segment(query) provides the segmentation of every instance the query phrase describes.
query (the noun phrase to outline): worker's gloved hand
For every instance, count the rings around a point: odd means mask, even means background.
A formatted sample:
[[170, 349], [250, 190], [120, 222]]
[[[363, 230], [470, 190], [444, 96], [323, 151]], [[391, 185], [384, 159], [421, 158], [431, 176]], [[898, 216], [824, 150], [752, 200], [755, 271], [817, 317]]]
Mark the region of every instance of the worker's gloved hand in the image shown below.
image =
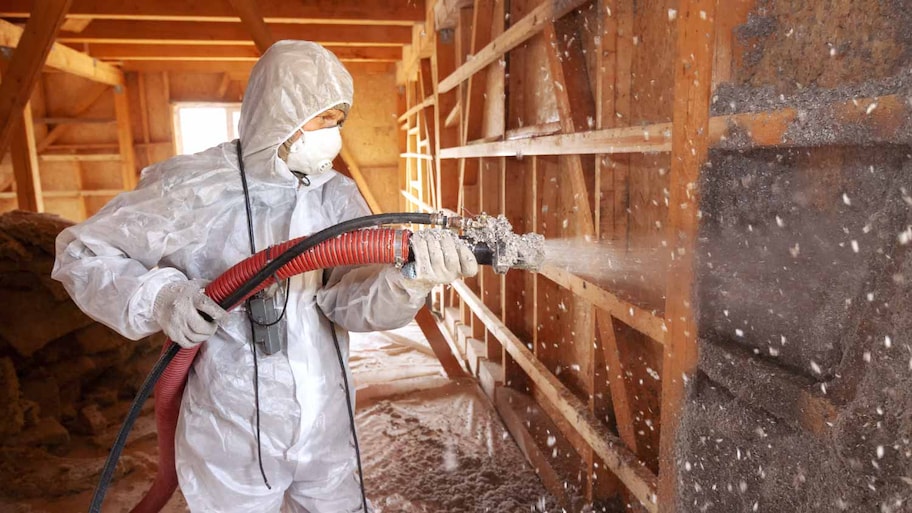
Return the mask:
[[408, 273], [404, 283], [406, 287], [413, 288], [429, 289], [438, 284], [446, 284], [460, 278], [474, 276], [478, 270], [478, 265], [470, 246], [452, 231], [443, 229], [424, 229], [416, 232], [409, 238], [414, 258], [414, 273]]
[[[153, 304], [153, 316], [167, 336], [174, 342], [185, 348], [192, 348], [206, 340], [214, 334], [218, 327], [218, 322], [228, 313], [213, 300], [204, 294], [203, 289], [204, 282], [199, 280], [190, 280], [170, 283], [164, 286], [157, 295]], [[200, 311], [212, 317], [212, 321], [205, 320]]]

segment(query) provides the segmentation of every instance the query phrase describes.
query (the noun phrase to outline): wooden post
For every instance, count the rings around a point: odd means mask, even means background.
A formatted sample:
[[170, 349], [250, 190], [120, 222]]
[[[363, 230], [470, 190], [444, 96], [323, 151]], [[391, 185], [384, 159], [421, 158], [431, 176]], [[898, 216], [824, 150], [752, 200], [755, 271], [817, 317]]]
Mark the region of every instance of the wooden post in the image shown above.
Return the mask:
[[688, 384], [692, 383], [697, 364], [697, 324], [693, 305], [694, 251], [697, 234], [700, 192], [698, 186], [700, 171], [708, 156], [710, 103], [714, 38], [714, 20], [717, 0], [681, 0], [678, 18], [678, 37], [676, 54], [671, 169], [669, 179], [670, 197], [669, 201], [668, 242], [672, 255], [668, 276], [665, 314], [670, 331], [668, 341], [664, 346], [659, 480], [658, 493], [662, 512], [675, 512], [677, 490], [677, 466], [675, 462], [675, 442]]
[[57, 33], [73, 0], [47, 0], [33, 3], [31, 16], [17, 45], [3, 81], [0, 85], [0, 155], [6, 152], [12, 139], [13, 129], [19, 122], [52, 46]]
[[129, 103], [125, 85], [114, 86], [114, 100], [115, 114], [117, 123], [119, 152], [121, 157], [122, 183], [124, 190], [131, 190], [136, 187], [137, 179], [137, 174], [129, 109]]
[[35, 140], [31, 108], [31, 103], [27, 103], [14, 129], [12, 136], [12, 144], [10, 151], [16, 184], [17, 203], [19, 209], [35, 212], [44, 212], [44, 207]]

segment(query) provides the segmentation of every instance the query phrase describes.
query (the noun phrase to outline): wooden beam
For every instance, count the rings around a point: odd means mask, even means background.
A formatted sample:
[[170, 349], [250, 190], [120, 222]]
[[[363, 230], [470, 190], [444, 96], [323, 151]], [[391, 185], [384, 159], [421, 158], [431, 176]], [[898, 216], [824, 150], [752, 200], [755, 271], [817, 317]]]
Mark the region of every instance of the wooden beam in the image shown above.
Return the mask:
[[43, 154], [38, 157], [41, 162], [103, 162], [122, 161], [122, 155], [115, 153], [104, 154], [97, 153], [93, 154]]
[[52, 46], [58, 30], [73, 0], [48, 0], [41, 5], [37, 4], [32, 7], [35, 16], [30, 18], [24, 30], [7, 23], [3, 23], [19, 30], [21, 35], [13, 45], [3, 45], [16, 47], [9, 64], [3, 71], [3, 79], [0, 83], [0, 156], [6, 152], [11, 141], [14, 128], [19, 124]]
[[[100, 62], [95, 59], [64, 45], [55, 43], [51, 47], [43, 63], [48, 67], [79, 76], [95, 81], [111, 85], [118, 85], [123, 83], [123, 76], [120, 70], [109, 64]], [[23, 34], [23, 29], [3, 20], [0, 20], [0, 46], [17, 47]]]
[[129, 102], [126, 87], [126, 85], [114, 87], [114, 104], [117, 126], [119, 151], [121, 158], [121, 171], [122, 185], [125, 190], [131, 190], [136, 187], [138, 175], [136, 164], [131, 122], [129, 108]]
[[[175, 60], [186, 61], [190, 60], [211, 61], [249, 61], [254, 62], [259, 59], [260, 54], [256, 47], [245, 45], [163, 45], [103, 44], [87, 44], [84, 49], [91, 57], [107, 60], [129, 60], [133, 61], [144, 60]], [[366, 61], [383, 61], [394, 62], [399, 60], [399, 50], [395, 47], [384, 46], [372, 47], [340, 46], [325, 46], [328, 50], [334, 53], [340, 60], [347, 61], [361, 60]]]
[[585, 0], [543, 0], [541, 4], [474, 55], [472, 59], [468, 61], [440, 82], [438, 86], [438, 92], [444, 93], [452, 89], [472, 75], [498, 60], [506, 53], [535, 35], [548, 23], [563, 16], [583, 4]]
[[38, 124], [61, 125], [88, 124], [110, 124], [116, 122], [116, 120], [112, 118], [98, 118], [76, 117], [44, 117], [33, 120]]
[[441, 158], [502, 157], [519, 157], [537, 155], [558, 155], [616, 153], [664, 152], [670, 151], [670, 123], [641, 127], [617, 128], [505, 141], [475, 144], [459, 147], [441, 149]]
[[27, 103], [13, 130], [10, 152], [16, 185], [17, 204], [19, 209], [35, 212], [44, 212], [44, 207], [35, 140], [31, 108], [30, 103]]
[[[82, 33], [62, 33], [57, 41], [65, 43], [147, 44], [252, 45], [249, 34], [242, 23], [204, 22], [128, 21], [115, 20], [97, 20]], [[327, 45], [364, 45], [401, 47], [411, 41], [411, 31], [410, 27], [366, 25], [341, 25], [326, 23], [313, 24], [271, 23], [266, 26], [276, 39], [304, 39]]]
[[442, 327], [433, 314], [426, 306], [419, 310], [415, 317], [415, 320], [428, 342], [434, 354], [441, 364], [448, 378], [455, 379], [468, 376], [455, 356], [449, 344], [442, 333]]
[[[102, 84], [94, 84], [94, 89], [87, 94], [80, 96], [78, 102], [69, 114], [73, 117], [78, 117], [83, 115], [98, 103], [103, 97], [109, 86]], [[38, 153], [42, 153], [68, 130], [69, 125], [65, 124], [61, 124], [56, 126], [48, 132], [46, 136], [38, 143], [37, 149]]]
[[354, 158], [344, 140], [340, 155], [347, 166], [352, 177], [356, 183], [359, 190], [373, 213], [376, 214], [382, 213], [382, 209], [372, 192], [357, 162]]
[[621, 440], [607, 429], [588, 409], [586, 405], [561, 383], [535, 356], [463, 282], [458, 280], [451, 284], [464, 302], [483, 323], [488, 331], [500, 341], [504, 348], [529, 377], [544, 397], [563, 415], [571, 429], [579, 433], [606, 465], [651, 513], [659, 511], [656, 502], [656, 476], [626, 448]]
[[[203, 73], [230, 73], [233, 79], [245, 82], [255, 62], [251, 61], [218, 61], [214, 62], [202, 61], [156, 60], [123, 60], [120, 67], [125, 71], [130, 71], [150, 73], [180, 72]], [[395, 63], [376, 61], [345, 61], [347, 69], [353, 73], [390, 73], [394, 72]]]
[[[306, 2], [281, 0], [258, 0], [260, 11], [267, 22], [281, 19], [288, 22], [305, 23], [318, 20], [340, 24], [359, 23], [371, 23], [381, 25], [411, 25], [425, 20], [424, 2], [387, 0], [367, 2], [340, 2], [336, 0], [311, 0]], [[145, 1], [78, 0], [70, 11], [71, 18], [84, 17], [99, 19], [184, 21], [238, 21], [238, 15], [228, 2], [221, 0], [167, 0]], [[0, 10], [0, 17], [27, 17], [34, 2], [45, 3], [45, 0], [4, 0]]]
[[666, 303], [665, 315], [669, 329], [668, 341], [663, 347], [661, 423], [659, 461], [659, 499], [663, 513], [676, 511], [679, 468], [675, 456], [678, 429], [687, 395], [688, 384], [693, 383], [697, 364], [697, 324], [693, 286], [696, 242], [699, 220], [700, 198], [699, 181], [700, 171], [707, 158], [710, 144], [709, 128], [713, 53], [715, 38], [714, 23], [717, 0], [680, 0], [677, 27], [677, 46], [674, 65], [675, 75], [671, 165], [668, 184], [670, 190], [667, 229], [667, 239], [672, 257], [667, 274]]
[[[769, 112], [747, 113], [713, 117], [708, 122], [708, 145], [726, 149], [748, 149], [770, 147], [807, 147], [829, 145], [853, 145], [861, 143], [909, 143], [911, 138], [903, 131], [903, 120], [912, 115], [912, 108], [901, 95], [888, 95], [879, 97], [841, 101], [814, 109], [812, 118], [824, 120], [818, 124], [800, 121], [798, 108], [785, 108]], [[639, 127], [625, 127], [537, 137], [527, 139], [471, 144], [465, 146], [441, 149], [441, 158], [461, 158], [507, 156], [520, 157], [534, 155], [610, 154], [668, 152], [672, 150], [672, 123], [661, 123]], [[826, 139], [812, 137], [824, 128], [830, 133]], [[858, 131], [865, 132], [863, 141], [859, 140]]]
[[251, 35], [257, 49], [262, 55], [276, 40], [264, 20], [257, 2], [254, 0], [228, 0], [241, 19], [245, 27]]

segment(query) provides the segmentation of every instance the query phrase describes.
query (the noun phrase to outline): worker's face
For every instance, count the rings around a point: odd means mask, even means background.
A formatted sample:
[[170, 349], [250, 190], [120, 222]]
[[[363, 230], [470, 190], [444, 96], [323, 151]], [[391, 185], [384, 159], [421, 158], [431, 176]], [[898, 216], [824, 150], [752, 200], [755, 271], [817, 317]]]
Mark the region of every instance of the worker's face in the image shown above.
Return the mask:
[[288, 155], [289, 153], [302, 136], [304, 132], [313, 131], [340, 126], [345, 117], [345, 113], [338, 109], [329, 109], [319, 114], [306, 123], [298, 130], [284, 143], [278, 148], [278, 157], [287, 162]]
[[338, 126], [344, 119], [345, 115], [341, 110], [335, 109], [330, 109], [319, 114], [303, 125], [302, 130], [305, 131], [311, 131]]

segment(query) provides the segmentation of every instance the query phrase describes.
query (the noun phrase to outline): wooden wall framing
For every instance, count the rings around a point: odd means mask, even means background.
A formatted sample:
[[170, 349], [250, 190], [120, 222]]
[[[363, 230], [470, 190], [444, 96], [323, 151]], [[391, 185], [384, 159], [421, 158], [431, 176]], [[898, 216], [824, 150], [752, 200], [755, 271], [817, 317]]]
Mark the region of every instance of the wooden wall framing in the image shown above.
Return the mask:
[[[477, 277], [455, 284], [438, 306], [465, 367], [477, 377], [546, 484], [574, 510], [573, 495], [589, 502], [620, 495], [638, 510], [673, 512], [676, 475], [673, 448], [677, 419], [695, 363], [696, 345], [691, 296], [699, 173], [711, 144], [730, 144], [729, 134], [748, 133], [736, 143], [747, 146], [785, 145], [785, 127], [796, 113], [792, 110], [710, 118], [709, 103], [715, 51], [721, 52], [719, 79], [732, 56], [731, 41], [713, 36], [716, 0], [669, 0], [636, 5], [619, 0], [512, 0], [506, 13], [502, 0], [478, 0], [460, 10], [455, 30], [438, 33], [427, 29], [428, 42], [412, 51], [431, 56], [400, 73], [407, 95], [402, 129], [415, 131], [415, 119], [436, 129], [438, 144], [407, 147], [402, 155], [408, 169], [415, 169], [420, 152], [436, 191], [402, 190], [412, 209], [437, 210], [455, 196], [459, 214], [504, 214], [518, 232], [535, 231], [551, 239], [580, 239], [629, 249], [647, 239], [670, 271], [662, 270], [652, 288], [639, 295], [549, 264], [538, 275], [514, 270], [501, 277], [484, 268]], [[521, 409], [517, 394], [532, 399], [575, 452], [579, 482], [558, 482], [551, 476], [568, 465], [548, 457]], [[670, 191], [665, 205], [651, 200], [663, 190]], [[740, 13], [750, 2], [738, 0]]]

